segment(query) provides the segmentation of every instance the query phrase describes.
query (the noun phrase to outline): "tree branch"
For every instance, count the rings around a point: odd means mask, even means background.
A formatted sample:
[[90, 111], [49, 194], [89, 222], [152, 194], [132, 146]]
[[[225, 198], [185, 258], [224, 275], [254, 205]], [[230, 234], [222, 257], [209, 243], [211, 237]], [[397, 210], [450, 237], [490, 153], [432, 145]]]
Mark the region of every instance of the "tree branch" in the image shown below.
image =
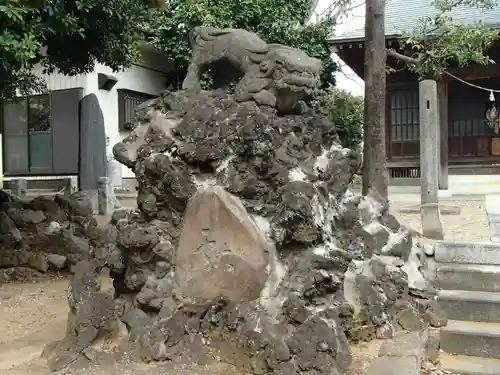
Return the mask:
[[356, 5], [352, 5], [351, 7], [345, 9], [344, 12], [347, 13], [357, 9], [360, 8], [360, 7], [365, 5], [364, 2], [362, 2]]
[[387, 53], [387, 56], [393, 57], [408, 64], [419, 64], [421, 60], [421, 58], [416, 58], [404, 55], [399, 53], [392, 49], [386, 49]]
[[[337, 19], [343, 16], [359, 7], [365, 5], [364, 0], [357, 4], [352, 4], [352, 0], [336, 0], [331, 3], [326, 9], [321, 12], [314, 12], [317, 17], [321, 18], [329, 16], [333, 16], [336, 20]], [[316, 8], [319, 0], [315, 4]]]

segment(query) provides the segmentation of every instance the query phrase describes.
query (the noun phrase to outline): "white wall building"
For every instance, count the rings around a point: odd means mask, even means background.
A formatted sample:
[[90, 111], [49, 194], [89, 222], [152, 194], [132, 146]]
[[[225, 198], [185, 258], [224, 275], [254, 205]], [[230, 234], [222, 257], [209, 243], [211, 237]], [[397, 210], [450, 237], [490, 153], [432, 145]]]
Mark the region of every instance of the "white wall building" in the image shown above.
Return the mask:
[[[1, 109], [2, 149], [0, 154], [3, 180], [23, 177], [29, 180], [48, 180], [78, 175], [82, 158], [89, 157], [88, 152], [83, 156], [81, 143], [83, 120], [82, 107], [83, 99], [92, 96], [98, 104], [102, 113], [100, 122], [104, 122], [104, 134], [109, 138], [108, 155], [113, 146], [130, 132], [126, 125], [130, 122], [135, 106], [146, 100], [159, 95], [167, 86], [166, 73], [171, 69], [172, 64], [165, 55], [149, 47], [144, 47], [142, 61], [121, 72], [114, 72], [108, 67], [98, 64], [92, 73], [75, 76], [67, 76], [56, 73], [45, 76], [38, 67], [38, 75], [44, 78], [47, 83], [48, 93], [26, 98], [20, 98], [19, 102], [4, 104]], [[133, 172], [123, 165], [121, 175], [124, 180], [135, 178]], [[96, 120], [90, 118], [90, 127]], [[106, 79], [109, 86], [104, 88]]]

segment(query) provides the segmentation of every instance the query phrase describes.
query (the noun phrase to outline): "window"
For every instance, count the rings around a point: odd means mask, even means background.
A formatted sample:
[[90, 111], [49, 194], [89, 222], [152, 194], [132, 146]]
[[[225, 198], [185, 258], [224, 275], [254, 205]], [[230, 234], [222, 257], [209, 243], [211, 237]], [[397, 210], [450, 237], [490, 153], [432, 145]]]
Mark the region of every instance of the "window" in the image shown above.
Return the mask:
[[[448, 133], [449, 141], [449, 158], [472, 157], [487, 157], [495, 154], [492, 144], [493, 140], [497, 136], [486, 121], [486, 106], [490, 94], [459, 82], [451, 82], [448, 87], [449, 99], [448, 105], [449, 111]], [[481, 80], [474, 81], [474, 84], [485, 87], [497, 87], [500, 82], [497, 78], [489, 78]]]
[[148, 94], [136, 92], [128, 90], [118, 90], [119, 114], [119, 131], [127, 131], [132, 130], [131, 126], [134, 120], [136, 108], [141, 104], [150, 99], [156, 98], [156, 96]]
[[418, 87], [413, 90], [401, 90], [389, 92], [389, 116], [390, 138], [390, 148], [392, 157], [414, 157], [419, 155], [419, 106]]
[[80, 102], [83, 96], [83, 88], [72, 88], [74, 89], [54, 90], [47, 94], [18, 98], [15, 101], [0, 103], [0, 123], [2, 131], [4, 174], [8, 176], [41, 175], [75, 175], [79, 173], [80, 133]]
[[7, 174], [38, 173], [49, 173], [52, 169], [52, 134], [50, 100], [50, 96], [47, 94], [20, 98], [15, 101], [3, 104], [3, 118], [2, 118], [4, 138], [3, 142], [4, 150], [4, 169]]
[[[488, 125], [485, 117], [486, 109], [486, 104], [488, 101], [488, 93], [482, 92], [461, 83], [460, 84], [450, 85], [449, 92], [449, 137], [464, 137], [487, 136], [495, 136], [494, 132]], [[481, 85], [491, 85], [495, 87], [496, 82], [486, 81]]]

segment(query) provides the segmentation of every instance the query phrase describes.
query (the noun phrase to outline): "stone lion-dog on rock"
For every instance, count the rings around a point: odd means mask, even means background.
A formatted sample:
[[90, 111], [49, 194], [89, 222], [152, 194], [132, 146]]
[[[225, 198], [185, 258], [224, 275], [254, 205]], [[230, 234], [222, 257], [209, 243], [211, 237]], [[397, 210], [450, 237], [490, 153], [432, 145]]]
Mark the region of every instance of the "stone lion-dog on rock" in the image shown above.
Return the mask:
[[206, 70], [218, 64], [224, 64], [219, 77], [213, 76], [217, 88], [228, 88], [228, 79], [232, 78], [228, 68], [236, 69], [242, 77], [235, 87], [234, 95], [238, 102], [254, 101], [260, 105], [265, 105], [276, 108], [279, 112], [286, 113], [295, 112], [301, 99], [311, 94], [319, 82], [322, 65], [320, 60], [309, 56], [302, 50], [278, 44], [268, 44], [254, 33], [240, 29], [221, 29], [209, 27], [195, 27], [190, 34], [192, 54], [186, 78], [183, 82], [182, 88], [188, 90], [200, 90], [200, 75]]

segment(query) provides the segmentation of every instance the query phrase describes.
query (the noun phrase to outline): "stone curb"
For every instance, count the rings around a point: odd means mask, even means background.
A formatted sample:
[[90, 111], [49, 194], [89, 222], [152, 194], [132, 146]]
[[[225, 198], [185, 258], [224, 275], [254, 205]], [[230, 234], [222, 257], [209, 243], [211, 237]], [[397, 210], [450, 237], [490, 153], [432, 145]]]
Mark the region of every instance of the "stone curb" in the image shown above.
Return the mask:
[[379, 351], [379, 356], [371, 364], [365, 374], [376, 375], [419, 375], [425, 354], [425, 346], [424, 344], [426, 335], [417, 331], [416, 332], [402, 333], [398, 335], [393, 339], [384, 342]]
[[[439, 204], [439, 210], [441, 215], [460, 215], [462, 209], [458, 206], [450, 205], [443, 205]], [[418, 205], [414, 206], [410, 206], [402, 207], [397, 211], [400, 213], [416, 214], [420, 214], [420, 207], [421, 206]]]

